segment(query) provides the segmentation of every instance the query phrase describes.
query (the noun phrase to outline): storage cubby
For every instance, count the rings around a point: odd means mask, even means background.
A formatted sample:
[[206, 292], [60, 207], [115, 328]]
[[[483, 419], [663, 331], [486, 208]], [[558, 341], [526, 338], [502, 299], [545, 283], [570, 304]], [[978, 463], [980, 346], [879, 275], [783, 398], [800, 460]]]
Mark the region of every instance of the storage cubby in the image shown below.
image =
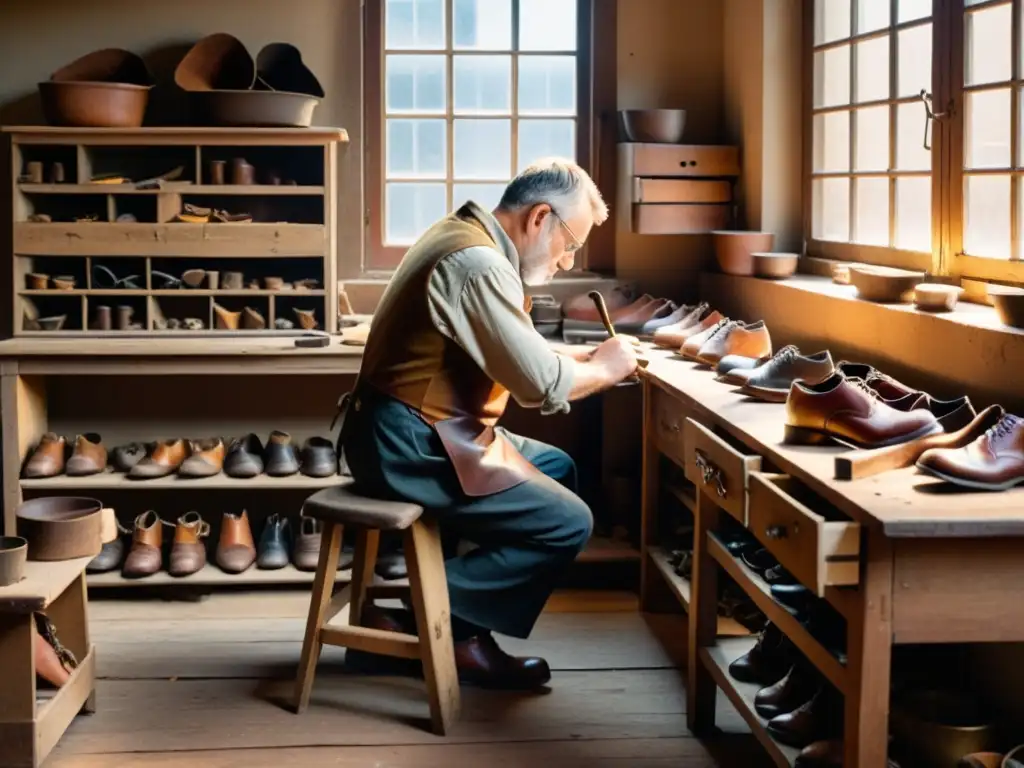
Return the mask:
[[[40, 185], [59, 184], [74, 184], [78, 182], [77, 152], [75, 146], [62, 145], [29, 144], [16, 147], [13, 159], [13, 168], [18, 185], [30, 188]], [[41, 163], [41, 181], [32, 181], [28, 178], [32, 170], [29, 163]], [[64, 181], [57, 181], [62, 173]]]
[[79, 258], [59, 257], [19, 257], [14, 260], [15, 276], [15, 292], [24, 295], [47, 295], [51, 293], [66, 294], [70, 291], [76, 291], [86, 288], [88, 284], [88, 260]]
[[[150, 316], [150, 330], [161, 331], [209, 331], [212, 327], [212, 303], [209, 296], [192, 295], [182, 291], [181, 296], [173, 295], [149, 296]], [[202, 328], [192, 327], [196, 321], [201, 322]]]
[[212, 329], [216, 331], [259, 331], [274, 327], [271, 311], [272, 297], [266, 295], [236, 296], [226, 296], [211, 297], [212, 311]]
[[[276, 322], [280, 320], [286, 320], [291, 322], [296, 330], [325, 330], [324, 319], [322, 304], [315, 301], [312, 297], [282, 293], [273, 297], [274, 305], [273, 313]], [[311, 327], [303, 324], [307, 318], [311, 318], [314, 323]]]
[[205, 186], [215, 184], [213, 163], [224, 163], [223, 184], [236, 186], [234, 171], [236, 160], [243, 160], [251, 166], [254, 186], [285, 187], [285, 195], [288, 187], [322, 187], [325, 183], [325, 157], [323, 147], [305, 146], [201, 146], [200, 151], [201, 183]]
[[100, 291], [108, 292], [137, 291], [144, 291], [147, 286], [147, 260], [143, 258], [115, 258], [93, 257], [86, 260], [88, 267], [88, 289], [93, 292]]
[[118, 179], [122, 179], [133, 185], [170, 174], [174, 175], [172, 182], [196, 182], [196, 148], [191, 146], [146, 146], [133, 144], [120, 146], [84, 146], [82, 154], [82, 183]]
[[[90, 194], [76, 195], [27, 193], [23, 195], [24, 202], [15, 220], [42, 224], [66, 222], [85, 222], [91, 220], [90, 223], [111, 221], [107, 196], [102, 194]], [[45, 217], [44, 221], [39, 221], [39, 217]]]
[[111, 194], [108, 198], [109, 221], [117, 223], [156, 223], [162, 220], [158, 218], [158, 195], [122, 194]]
[[54, 334], [63, 331], [80, 331], [84, 330], [83, 319], [83, 296], [72, 294], [61, 296], [51, 295], [20, 296], [15, 303], [20, 316], [20, 326], [22, 333], [27, 335]]
[[142, 295], [117, 295], [115, 291], [107, 295], [91, 295], [87, 297], [88, 330], [96, 332], [122, 331], [145, 331], [148, 326], [148, 307], [146, 297]]
[[[324, 201], [322, 196], [314, 195], [211, 194], [205, 189], [198, 192], [185, 189], [180, 193], [183, 204], [212, 209], [214, 213], [221, 211], [233, 216], [248, 215], [253, 222], [270, 223], [323, 224], [325, 219]], [[214, 217], [211, 223], [222, 223]]]

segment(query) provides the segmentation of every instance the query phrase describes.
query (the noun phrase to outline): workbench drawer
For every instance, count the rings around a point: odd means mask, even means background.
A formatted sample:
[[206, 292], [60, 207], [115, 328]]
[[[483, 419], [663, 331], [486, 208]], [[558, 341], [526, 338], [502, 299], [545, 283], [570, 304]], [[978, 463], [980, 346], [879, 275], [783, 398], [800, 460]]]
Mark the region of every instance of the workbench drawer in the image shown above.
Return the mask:
[[686, 460], [684, 466], [687, 477], [698, 489], [702, 489], [717, 505], [743, 524], [747, 524], [747, 486], [750, 473], [761, 470], [761, 457], [743, 452], [727, 442], [706, 427], [692, 419], [687, 419], [684, 430], [684, 441], [686, 449]]
[[731, 181], [671, 178], [638, 178], [634, 179], [632, 202], [638, 204], [729, 204], [732, 200], [732, 186]]
[[629, 144], [625, 146], [632, 152], [632, 175], [639, 177], [734, 177], [740, 173], [738, 148], [729, 146], [650, 144]]
[[714, 204], [635, 204], [633, 208], [633, 231], [639, 234], [658, 234], [662, 235], [685, 234], [701, 234], [727, 228], [730, 220], [730, 206]]
[[749, 483], [748, 528], [795, 578], [822, 598], [827, 586], [853, 586], [859, 583], [860, 559], [860, 525], [843, 518], [842, 514], [797, 481], [787, 475], [752, 472]]
[[652, 385], [649, 389], [652, 398], [651, 409], [652, 428], [656, 449], [681, 467], [685, 467], [684, 436], [684, 427], [687, 411], [681, 400]]

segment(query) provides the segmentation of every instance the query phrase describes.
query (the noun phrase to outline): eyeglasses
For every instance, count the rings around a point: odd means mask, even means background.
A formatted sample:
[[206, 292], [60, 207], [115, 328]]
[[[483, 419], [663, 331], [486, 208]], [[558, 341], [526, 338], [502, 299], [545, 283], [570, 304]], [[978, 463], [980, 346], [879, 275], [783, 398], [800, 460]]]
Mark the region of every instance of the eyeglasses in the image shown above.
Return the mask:
[[573, 240], [573, 242], [570, 247], [566, 248], [566, 252], [575, 253], [583, 247], [583, 242], [577, 237], [573, 231], [561, 216], [552, 209], [552, 214], [556, 217], [562, 226]]

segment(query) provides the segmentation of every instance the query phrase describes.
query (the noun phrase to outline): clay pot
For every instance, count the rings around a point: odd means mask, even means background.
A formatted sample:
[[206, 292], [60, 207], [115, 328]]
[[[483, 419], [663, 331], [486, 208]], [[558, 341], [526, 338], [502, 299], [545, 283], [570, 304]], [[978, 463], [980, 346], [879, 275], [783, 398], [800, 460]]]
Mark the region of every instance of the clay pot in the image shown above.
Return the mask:
[[319, 81], [303, 62], [301, 53], [295, 46], [285, 43], [272, 43], [265, 46], [256, 57], [257, 71], [257, 82], [255, 88], [260, 89], [265, 87], [271, 90], [302, 94], [323, 98], [325, 93]]
[[220, 160], [211, 161], [210, 168], [210, 184], [215, 185], [225, 185], [225, 173], [226, 161]]
[[849, 264], [850, 281], [857, 289], [859, 297], [864, 300], [882, 303], [908, 303], [912, 301], [914, 288], [925, 280], [925, 273], [866, 264]]
[[0, 541], [0, 588], [20, 582], [23, 577], [27, 556], [28, 541], [22, 537], [10, 536], [1, 536]]
[[252, 87], [256, 76], [255, 63], [242, 42], [233, 36], [225, 33], [215, 33], [200, 40], [192, 47], [176, 68], [174, 77], [176, 85], [187, 91], [236, 90], [246, 91]]
[[686, 110], [670, 109], [651, 109], [647, 110], [624, 110], [620, 112], [623, 129], [627, 142], [676, 144], [682, 140], [686, 122]]
[[255, 184], [255, 171], [253, 165], [249, 164], [244, 158], [235, 158], [232, 163], [232, 174], [231, 183], [234, 185], [251, 185]]
[[28, 540], [28, 558], [37, 561], [65, 560], [98, 555], [102, 546], [102, 528], [101, 503], [95, 499], [79, 497], [42, 497], [25, 502], [17, 508], [16, 515], [20, 534]]
[[790, 277], [796, 272], [799, 260], [799, 254], [791, 253], [769, 253], [757, 252], [752, 254], [754, 265], [754, 274], [759, 277], [774, 279], [784, 279]]
[[26, 164], [26, 182], [34, 184], [41, 184], [44, 178], [43, 171], [43, 163], [39, 161], [31, 161]]
[[49, 275], [41, 273], [29, 273], [26, 277], [27, 285], [30, 290], [46, 290], [49, 286]]
[[915, 286], [914, 303], [918, 310], [934, 312], [945, 312], [952, 311], [956, 306], [959, 298], [965, 290], [958, 286], [939, 284], [923, 283]]
[[988, 294], [992, 300], [997, 313], [1000, 319], [1005, 325], [1017, 328], [1024, 328], [1024, 289], [1007, 286], [992, 285], [988, 286]]
[[127, 128], [140, 127], [143, 122], [150, 91], [150, 87], [117, 83], [77, 82], [43, 82], [38, 84], [44, 115], [50, 125], [72, 127], [106, 127]]
[[770, 252], [774, 243], [774, 234], [762, 232], [738, 231], [712, 231], [717, 261], [721, 271], [727, 274], [748, 276], [754, 274], [754, 264], [753, 253], [759, 253]]

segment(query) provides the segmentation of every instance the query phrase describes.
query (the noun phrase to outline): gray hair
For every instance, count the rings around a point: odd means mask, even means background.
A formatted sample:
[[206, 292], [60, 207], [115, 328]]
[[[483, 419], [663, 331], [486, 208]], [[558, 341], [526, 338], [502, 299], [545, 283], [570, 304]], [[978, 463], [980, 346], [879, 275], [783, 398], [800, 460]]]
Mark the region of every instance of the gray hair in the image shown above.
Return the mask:
[[564, 158], [546, 158], [533, 163], [522, 171], [507, 186], [497, 208], [509, 211], [542, 204], [549, 204], [559, 216], [567, 215], [567, 211], [577, 210], [589, 204], [595, 226], [604, 223], [608, 217], [608, 207], [593, 180], [578, 164]]

